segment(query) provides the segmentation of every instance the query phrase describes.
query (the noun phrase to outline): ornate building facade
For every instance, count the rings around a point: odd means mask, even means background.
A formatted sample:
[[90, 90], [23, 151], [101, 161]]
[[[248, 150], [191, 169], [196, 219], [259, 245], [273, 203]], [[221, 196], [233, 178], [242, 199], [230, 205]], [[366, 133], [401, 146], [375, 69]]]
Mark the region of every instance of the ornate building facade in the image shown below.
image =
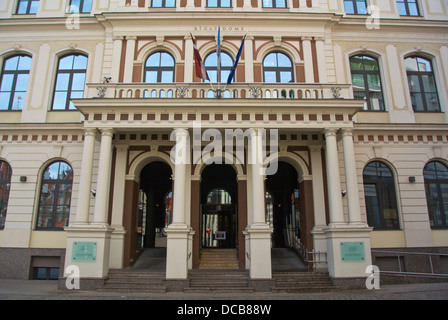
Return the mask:
[[[384, 270], [421, 272], [419, 262], [390, 252], [418, 252], [432, 255], [433, 273], [448, 273], [448, 117], [448, 3], [444, 0], [115, 0], [3, 0], [0, 9], [0, 278], [67, 278], [70, 266], [76, 266], [85, 284], [92, 287], [104, 280], [112, 269], [132, 268], [146, 248], [166, 247], [165, 275], [167, 280], [187, 280], [190, 271], [199, 267], [205, 249], [231, 248], [237, 256], [237, 268], [247, 269], [253, 282], [272, 279], [272, 248], [294, 248], [311, 269], [328, 271], [333, 280], [365, 279], [367, 266], [374, 264]], [[197, 75], [193, 38], [210, 80], [203, 80]], [[235, 67], [233, 82], [225, 83]]]

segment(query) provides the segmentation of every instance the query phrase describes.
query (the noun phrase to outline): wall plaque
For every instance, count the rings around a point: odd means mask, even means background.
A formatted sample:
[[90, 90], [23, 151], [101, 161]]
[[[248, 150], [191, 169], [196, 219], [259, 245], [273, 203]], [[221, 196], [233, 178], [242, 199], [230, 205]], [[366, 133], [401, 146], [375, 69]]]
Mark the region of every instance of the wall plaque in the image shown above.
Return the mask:
[[341, 255], [342, 261], [365, 261], [365, 259], [364, 242], [342, 242], [340, 243], [341, 251]]
[[95, 242], [74, 242], [73, 244], [72, 257], [72, 261], [77, 261], [92, 262], [96, 260], [96, 255], [97, 243]]

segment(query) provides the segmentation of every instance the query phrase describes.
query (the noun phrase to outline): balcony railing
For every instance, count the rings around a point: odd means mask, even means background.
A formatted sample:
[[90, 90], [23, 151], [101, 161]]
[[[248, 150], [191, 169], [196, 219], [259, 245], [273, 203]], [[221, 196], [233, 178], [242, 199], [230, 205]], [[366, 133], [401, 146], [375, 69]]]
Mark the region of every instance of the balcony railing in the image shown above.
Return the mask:
[[352, 99], [351, 85], [347, 84], [319, 84], [291, 83], [239, 83], [228, 85], [223, 84], [195, 83], [102, 83], [100, 84], [88, 84], [87, 98], [118, 98], [157, 99], [168, 98], [181, 99], [190, 98], [223, 99], [235, 98], [242, 99]]

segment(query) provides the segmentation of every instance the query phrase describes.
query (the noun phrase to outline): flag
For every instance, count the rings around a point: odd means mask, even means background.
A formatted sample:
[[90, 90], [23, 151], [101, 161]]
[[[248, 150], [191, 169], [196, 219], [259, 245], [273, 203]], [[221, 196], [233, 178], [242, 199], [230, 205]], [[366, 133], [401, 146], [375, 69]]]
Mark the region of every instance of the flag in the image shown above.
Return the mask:
[[[220, 77], [221, 57], [221, 47], [220, 30], [220, 26], [218, 29], [218, 33], [217, 50], [217, 77]], [[221, 82], [221, 79], [217, 79], [217, 82]]]
[[193, 43], [194, 53], [195, 65], [196, 73], [197, 77], [198, 77], [204, 80], [210, 80], [206, 71], [205, 66], [200, 56], [194, 37], [190, 33]]
[[227, 85], [231, 83], [234, 77], [235, 71], [239, 61], [244, 43], [246, 36], [247, 35], [245, 35], [242, 40], [242, 42], [236, 58], [235, 63], [230, 73], [227, 81]]

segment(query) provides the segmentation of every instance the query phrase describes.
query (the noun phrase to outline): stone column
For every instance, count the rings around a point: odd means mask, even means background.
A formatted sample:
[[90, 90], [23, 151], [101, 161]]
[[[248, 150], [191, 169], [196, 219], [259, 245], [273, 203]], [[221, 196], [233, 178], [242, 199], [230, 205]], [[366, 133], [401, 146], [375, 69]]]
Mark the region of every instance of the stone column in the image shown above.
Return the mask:
[[246, 83], [250, 83], [254, 82], [254, 78], [253, 59], [253, 43], [254, 37], [252, 36], [247, 36], [245, 42], [245, 46], [244, 50], [245, 56], [244, 54], [245, 66], [245, 81]]
[[[264, 170], [262, 160], [262, 134], [261, 130], [252, 130], [250, 138], [250, 165], [252, 185], [252, 207], [253, 213], [252, 218], [252, 222], [247, 231], [249, 237], [250, 267], [250, 276], [252, 280], [261, 280], [258, 285], [263, 287], [264, 280], [268, 280], [272, 278], [271, 259], [271, 239], [272, 229], [267, 225], [265, 215], [265, 205]], [[254, 281], [253, 284], [257, 285]]]
[[325, 129], [326, 149], [327, 180], [328, 198], [329, 202], [330, 218], [330, 225], [337, 224], [343, 224], [344, 222], [341, 190], [340, 183], [340, 174], [338, 157], [337, 142], [337, 136], [336, 138], [337, 129]]
[[107, 221], [109, 200], [111, 167], [112, 151], [112, 138], [114, 133], [113, 129], [101, 129], [101, 143], [98, 174], [97, 181], [97, 186], [95, 204], [94, 224], [100, 226], [107, 227], [108, 223]]
[[316, 50], [317, 60], [319, 79], [319, 83], [327, 83], [327, 72], [326, 67], [327, 67], [326, 63], [325, 52], [325, 39], [322, 37], [315, 37], [316, 45]]
[[123, 82], [126, 83], [131, 83], [132, 81], [133, 70], [133, 66], [135, 50], [135, 46], [137, 37], [133, 36], [127, 36], [126, 39], [127, 40], [126, 49], [125, 66]]
[[189, 137], [188, 131], [184, 129], [176, 129], [171, 136], [176, 138], [176, 143], [173, 161], [175, 162], [173, 196], [173, 223], [166, 229], [167, 237], [167, 253], [166, 276], [167, 280], [176, 280], [169, 283], [169, 286], [176, 286], [182, 284], [178, 280], [186, 280], [188, 276], [188, 249], [189, 236], [191, 229], [186, 225], [185, 218], [185, 212], [186, 204], [185, 200], [186, 186], [186, 173], [187, 163], [190, 159], [189, 155], [190, 153], [188, 141]]
[[353, 141], [353, 135], [351, 129], [343, 129], [342, 132], [343, 147], [344, 159], [346, 182], [348, 207], [349, 219], [349, 224], [362, 224], [361, 217], [359, 197], [357, 176], [355, 159]]
[[112, 57], [111, 78], [111, 82], [116, 83], [120, 82], [119, 81], [119, 76], [121, 61], [123, 36], [113, 37], [113, 52]]
[[193, 59], [194, 61], [193, 54], [193, 45], [192, 40], [190, 34], [189, 34], [184, 37], [185, 43], [185, 57], [184, 62], [185, 60], [184, 71], [184, 82], [187, 83], [192, 83], [193, 81]]
[[302, 40], [303, 54], [305, 73], [305, 79], [306, 83], [313, 83], [315, 82], [314, 75], [314, 69], [312, 51], [311, 46], [311, 42], [312, 38], [310, 37], [302, 37], [301, 40]]
[[82, 160], [82, 166], [79, 187], [77, 208], [76, 215], [76, 221], [71, 225], [85, 225], [89, 223], [89, 213], [91, 194], [91, 188], [92, 174], [94, 151], [95, 143], [95, 139], [97, 131], [96, 129], [87, 129], [84, 134], [85, 135]]

